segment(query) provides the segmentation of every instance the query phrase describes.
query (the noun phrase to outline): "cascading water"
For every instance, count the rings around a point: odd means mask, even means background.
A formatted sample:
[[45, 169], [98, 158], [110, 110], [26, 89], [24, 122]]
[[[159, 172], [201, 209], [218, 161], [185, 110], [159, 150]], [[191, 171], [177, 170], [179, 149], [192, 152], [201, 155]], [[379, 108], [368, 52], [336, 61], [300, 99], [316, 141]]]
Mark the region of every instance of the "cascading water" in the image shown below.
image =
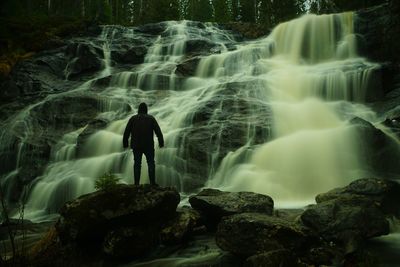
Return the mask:
[[[95, 42], [102, 50], [103, 69], [75, 89], [61, 94], [55, 94], [32, 106], [19, 115], [25, 123], [31, 119], [27, 114], [37, 106], [65, 97], [89, 97], [96, 100], [99, 113], [85, 127], [70, 127], [52, 147], [50, 162], [41, 176], [32, 183], [26, 214], [28, 218], [35, 220], [45, 219], [56, 212], [65, 201], [94, 190], [94, 180], [106, 172], [116, 173], [124, 183], [132, 183], [132, 152], [122, 149], [122, 133], [128, 120], [141, 101], [149, 103], [149, 113], [156, 117], [165, 136], [165, 148], [156, 150], [156, 168], [157, 182], [163, 186], [175, 186], [182, 192], [192, 192], [205, 185], [233, 191], [254, 191], [271, 195], [279, 206], [292, 201], [299, 205], [310, 202], [316, 194], [347, 183], [366, 173], [358, 157], [359, 152], [354, 145], [354, 127], [347, 121], [356, 116], [375, 123], [376, 114], [364, 105], [353, 103], [366, 100], [370, 89], [370, 77], [378, 66], [357, 56], [352, 13], [320, 16], [308, 15], [293, 21], [278, 25], [268, 37], [248, 42], [236, 42], [236, 36], [213, 25], [186, 21], [164, 23], [159, 35], [153, 38], [146, 35], [134, 28], [103, 26], [103, 32]], [[113, 47], [118, 40], [136, 43], [139, 38], [152, 38], [142, 64], [131, 66], [118, 65], [113, 62]], [[142, 182], [148, 182], [146, 161], [142, 166]]]
[[[298, 203], [311, 203], [316, 194], [347, 183], [363, 175], [358, 156], [354, 130], [341, 109], [343, 105], [351, 105], [349, 101], [365, 101], [370, 74], [377, 66], [357, 57], [352, 27], [353, 23], [352, 13], [346, 14], [317, 16], [311, 15], [277, 26], [266, 40], [273, 43], [274, 51], [271, 57], [260, 59], [257, 64], [263, 71], [257, 70], [258, 78], [264, 80], [264, 85], [257, 89], [263, 94], [266, 103], [272, 107], [273, 115], [273, 140], [258, 147], [244, 164], [239, 165], [233, 160], [233, 164], [226, 164], [207, 185], [214, 187], [221, 187], [228, 190], [240, 190], [264, 193], [272, 196], [281, 205], [286, 202]], [[354, 107], [362, 116], [369, 113], [367, 108], [359, 106]], [[235, 152], [227, 157], [236, 157]]]

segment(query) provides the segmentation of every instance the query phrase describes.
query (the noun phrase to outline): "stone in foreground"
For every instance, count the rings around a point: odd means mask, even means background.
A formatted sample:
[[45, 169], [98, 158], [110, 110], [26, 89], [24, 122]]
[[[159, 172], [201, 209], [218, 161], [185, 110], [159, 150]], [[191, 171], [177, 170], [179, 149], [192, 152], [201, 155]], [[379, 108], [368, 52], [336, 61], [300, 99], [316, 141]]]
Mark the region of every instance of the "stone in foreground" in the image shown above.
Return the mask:
[[385, 213], [396, 215], [399, 215], [400, 211], [397, 204], [400, 203], [400, 185], [398, 182], [385, 179], [369, 178], [365, 178], [354, 181], [347, 186], [341, 188], [337, 188], [321, 194], [317, 195], [316, 202], [319, 203], [342, 197], [356, 196], [363, 197], [373, 201]]
[[293, 251], [301, 251], [312, 239], [301, 226], [286, 220], [264, 214], [256, 213], [244, 213], [225, 217], [218, 226], [216, 237], [217, 245], [222, 249], [241, 256], [249, 256], [271, 251], [282, 249], [287, 249]]
[[249, 212], [254, 212], [272, 215], [274, 202], [270, 196], [249, 192], [225, 192], [215, 189], [204, 189], [198, 194], [190, 198], [189, 201], [192, 207], [200, 212], [209, 227], [215, 228], [223, 216]]
[[301, 220], [303, 224], [313, 230], [326, 241], [331, 241], [336, 243], [344, 248], [345, 252], [351, 252], [358, 248], [361, 243], [367, 239], [389, 233], [389, 223], [384, 215], [375, 204], [373, 200], [369, 200], [364, 197], [351, 196], [344, 196], [334, 199], [325, 201], [309, 208], [301, 215]]
[[108, 191], [99, 191], [84, 195], [72, 201], [66, 203], [60, 212], [61, 216], [56, 226], [61, 241], [66, 242], [72, 241], [81, 242], [102, 241], [107, 232], [117, 227], [122, 227], [139, 226], [143, 225], [164, 223], [174, 216], [176, 212], [176, 208], [180, 200], [180, 196], [176, 190], [171, 188], [164, 188], [147, 185], [137, 186], [120, 184]]

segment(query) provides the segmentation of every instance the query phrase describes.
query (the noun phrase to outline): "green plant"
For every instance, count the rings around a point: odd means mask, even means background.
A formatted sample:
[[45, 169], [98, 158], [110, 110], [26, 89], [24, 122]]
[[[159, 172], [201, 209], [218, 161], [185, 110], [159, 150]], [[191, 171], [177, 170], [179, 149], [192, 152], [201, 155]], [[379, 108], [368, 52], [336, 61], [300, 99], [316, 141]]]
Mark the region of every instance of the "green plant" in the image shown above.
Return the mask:
[[109, 173], [105, 173], [95, 181], [95, 189], [98, 190], [105, 190], [107, 191], [113, 189], [117, 184], [119, 180], [120, 179], [113, 174]]

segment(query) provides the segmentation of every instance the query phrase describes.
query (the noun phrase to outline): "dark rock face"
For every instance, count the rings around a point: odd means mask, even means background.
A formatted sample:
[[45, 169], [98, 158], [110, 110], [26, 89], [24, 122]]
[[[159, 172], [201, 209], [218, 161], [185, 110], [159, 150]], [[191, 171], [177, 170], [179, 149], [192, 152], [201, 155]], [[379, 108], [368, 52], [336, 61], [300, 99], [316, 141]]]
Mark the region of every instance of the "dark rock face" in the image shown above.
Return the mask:
[[335, 199], [325, 201], [309, 208], [301, 215], [301, 220], [304, 225], [310, 228], [327, 241], [332, 241], [338, 244], [344, 248], [346, 252], [350, 252], [358, 248], [359, 244], [369, 238], [389, 234], [389, 224], [384, 215], [374, 203], [374, 201], [358, 196], [343, 196]]
[[387, 214], [398, 215], [400, 210], [397, 205], [400, 201], [400, 184], [394, 181], [372, 178], [366, 178], [357, 180], [344, 187], [334, 189], [325, 193], [320, 194], [316, 196], [316, 202], [320, 203], [328, 201], [345, 197], [358, 196], [374, 202], [374, 204], [378, 206], [380, 210]]
[[382, 80], [383, 86], [383, 92], [386, 93], [398, 87], [396, 85], [396, 81], [400, 68], [400, 57], [397, 51], [400, 44], [399, 38], [395, 37], [400, 35], [400, 27], [399, 4], [395, 1], [388, 1], [388, 3], [357, 11], [356, 13], [355, 28], [355, 32], [361, 35], [358, 41], [359, 48], [358, 49], [361, 55], [366, 57], [374, 61], [385, 63], [386, 67], [382, 69], [383, 76]]
[[186, 77], [194, 76], [197, 68], [198, 62], [199, 64], [200, 58], [198, 57], [191, 57], [189, 58], [184, 60], [178, 64], [175, 72], [176, 74], [181, 76]]
[[103, 59], [102, 50], [99, 48], [95, 48], [94, 46], [83, 43], [71, 43], [66, 50], [66, 55], [69, 57], [70, 61], [66, 68], [66, 77], [73, 77], [83, 73], [93, 71], [97, 71], [101, 69], [102, 65], [101, 57]]
[[[60, 212], [61, 217], [56, 227], [61, 240], [65, 242], [73, 242], [82, 243], [103, 240], [106, 233], [115, 227], [145, 225], [154, 224], [156, 225], [167, 221], [175, 215], [175, 211], [180, 199], [179, 195], [176, 191], [169, 188], [160, 188], [147, 185], [141, 186], [120, 185], [113, 189], [107, 192], [103, 191], [98, 191], [90, 194], [84, 195], [73, 201], [66, 203]], [[129, 239], [130, 234], [127, 234]]]
[[138, 46], [140, 47], [124, 47], [119, 50], [115, 50], [111, 51], [111, 58], [117, 62], [125, 64], [138, 64], [143, 63], [145, 55], [146, 55], [147, 51], [147, 47], [143, 46]]
[[183, 208], [177, 211], [177, 215], [164, 226], [160, 234], [160, 238], [162, 243], [166, 245], [180, 244], [186, 240], [194, 231], [196, 226], [200, 226], [200, 214], [196, 211], [192, 209], [188, 208]]
[[244, 267], [264, 267], [269, 266], [273, 267], [277, 266], [282, 267], [293, 267], [300, 266], [300, 264], [298, 264], [297, 260], [288, 249], [279, 249], [251, 256], [245, 262]]
[[239, 192], [235, 193], [229, 192], [225, 192], [215, 189], [204, 189], [198, 194], [190, 198], [189, 201], [192, 207], [200, 212], [211, 229], [216, 226], [223, 216], [249, 212], [256, 212], [271, 215], [273, 211], [273, 201], [271, 197], [265, 195], [249, 192]]
[[216, 234], [216, 241], [218, 246], [233, 253], [238, 255], [249, 256], [280, 249], [286, 249], [294, 251], [300, 251], [311, 239], [301, 227], [301, 226], [291, 222], [264, 214], [254, 213], [243, 213], [230, 216], [224, 217], [219, 225]]
[[103, 243], [103, 251], [108, 255], [112, 257], [121, 259], [128, 258], [134, 258], [142, 256], [151, 251], [158, 243], [158, 230], [151, 227], [144, 227], [125, 227], [119, 228], [115, 230], [110, 231], [106, 236]]
[[219, 44], [213, 43], [205, 39], [193, 39], [186, 42], [186, 45], [185, 49], [186, 53], [192, 56], [194, 55], [209, 54], [213, 54], [221, 51], [223, 49], [222, 48]]
[[400, 174], [400, 166], [398, 163], [398, 158], [400, 158], [400, 152], [398, 148], [398, 143], [380, 130], [374, 127], [371, 123], [359, 118], [355, 118], [350, 122], [357, 128], [357, 136], [356, 140], [358, 140], [357, 144], [358, 148], [361, 152], [361, 162], [370, 168], [371, 173], [375, 173], [379, 176], [384, 177], [396, 177], [396, 174]]

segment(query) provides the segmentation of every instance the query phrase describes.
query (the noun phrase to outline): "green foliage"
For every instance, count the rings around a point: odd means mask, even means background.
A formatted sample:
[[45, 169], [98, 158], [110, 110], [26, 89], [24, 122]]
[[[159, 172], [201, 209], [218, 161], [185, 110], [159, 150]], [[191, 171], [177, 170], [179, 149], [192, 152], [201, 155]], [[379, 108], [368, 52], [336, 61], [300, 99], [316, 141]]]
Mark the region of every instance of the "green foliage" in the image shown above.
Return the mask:
[[109, 173], [105, 173], [104, 175], [98, 178], [95, 182], [95, 189], [98, 190], [103, 190], [107, 191], [112, 189], [118, 184], [119, 178], [117, 177], [113, 174]]
[[229, 6], [227, 1], [225, 0], [213, 0], [214, 14], [214, 21], [221, 22], [227, 22], [232, 21], [232, 12], [230, 12]]

